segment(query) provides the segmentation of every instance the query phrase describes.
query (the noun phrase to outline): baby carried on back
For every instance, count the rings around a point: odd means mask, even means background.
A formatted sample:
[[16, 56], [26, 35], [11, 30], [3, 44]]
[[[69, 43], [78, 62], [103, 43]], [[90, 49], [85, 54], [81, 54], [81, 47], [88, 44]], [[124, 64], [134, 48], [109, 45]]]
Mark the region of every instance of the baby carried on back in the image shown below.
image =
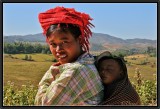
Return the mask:
[[140, 100], [139, 96], [135, 90], [132, 86], [129, 80], [127, 72], [127, 68], [124, 59], [119, 57], [113, 56], [112, 55], [110, 52], [107, 51], [101, 54], [97, 57], [96, 58], [95, 64], [98, 70], [104, 86], [104, 100], [98, 105], [140, 105]]

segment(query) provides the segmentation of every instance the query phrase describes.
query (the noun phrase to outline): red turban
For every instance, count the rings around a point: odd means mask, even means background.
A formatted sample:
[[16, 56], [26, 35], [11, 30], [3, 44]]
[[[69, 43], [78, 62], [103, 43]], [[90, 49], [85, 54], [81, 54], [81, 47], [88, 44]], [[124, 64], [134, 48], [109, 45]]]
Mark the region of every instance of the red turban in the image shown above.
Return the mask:
[[75, 11], [75, 9], [73, 8], [55, 7], [57, 8], [50, 9], [45, 12], [39, 14], [39, 21], [43, 29], [43, 34], [45, 34], [46, 36], [47, 31], [50, 26], [50, 25], [54, 24], [58, 24], [63, 23], [76, 25], [80, 28], [82, 41], [82, 47], [87, 51], [89, 51], [89, 43], [88, 38], [92, 36], [92, 33], [89, 27], [93, 27], [95, 26], [88, 21], [93, 19], [87, 14]]

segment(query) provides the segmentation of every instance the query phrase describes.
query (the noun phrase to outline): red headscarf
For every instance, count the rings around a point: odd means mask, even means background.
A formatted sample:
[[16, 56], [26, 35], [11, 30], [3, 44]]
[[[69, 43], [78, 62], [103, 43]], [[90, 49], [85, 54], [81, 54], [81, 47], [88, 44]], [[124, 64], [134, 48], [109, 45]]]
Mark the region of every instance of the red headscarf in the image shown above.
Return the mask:
[[75, 11], [75, 9], [73, 8], [55, 7], [57, 8], [50, 9], [45, 12], [39, 14], [39, 21], [43, 29], [43, 33], [45, 36], [50, 25], [55, 24], [65, 23], [68, 24], [72, 24], [76, 25], [80, 28], [82, 41], [82, 47], [86, 50], [84, 51], [89, 51], [89, 43], [88, 38], [92, 36], [92, 33], [89, 27], [93, 27], [95, 26], [88, 21], [93, 19], [87, 14]]

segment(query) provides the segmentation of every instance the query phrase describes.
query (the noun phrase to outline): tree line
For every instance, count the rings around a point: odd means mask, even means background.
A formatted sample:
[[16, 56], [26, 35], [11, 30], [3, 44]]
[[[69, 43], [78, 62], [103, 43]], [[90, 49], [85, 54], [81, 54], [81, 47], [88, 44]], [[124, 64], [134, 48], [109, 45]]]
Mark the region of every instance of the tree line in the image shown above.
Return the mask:
[[157, 56], [157, 52], [156, 48], [152, 46], [149, 46], [144, 49], [133, 48], [128, 50], [122, 49], [118, 49], [111, 53], [120, 57], [122, 57], [136, 54], [147, 54], [151, 56], [152, 57], [156, 57]]
[[[44, 44], [37, 43], [21, 42], [16, 42], [12, 43], [4, 43], [4, 53], [10, 54], [14, 54], [25, 53], [25, 54], [36, 53], [51, 54], [50, 50], [48, 45]], [[148, 46], [145, 50], [134, 48], [128, 50], [122, 49], [118, 49], [112, 53], [118, 56], [123, 57], [128, 55], [139, 54], [149, 54], [151, 56], [155, 57], [157, 53], [155, 52], [157, 51], [155, 47], [149, 46]]]
[[4, 43], [4, 48], [3, 46], [4, 50], [4, 53], [11, 54], [18, 54], [23, 53], [27, 54], [32, 53], [40, 53], [47, 54], [51, 54], [50, 50], [48, 45], [43, 45], [39, 43], [35, 43], [23, 42], [16, 42], [12, 43]]

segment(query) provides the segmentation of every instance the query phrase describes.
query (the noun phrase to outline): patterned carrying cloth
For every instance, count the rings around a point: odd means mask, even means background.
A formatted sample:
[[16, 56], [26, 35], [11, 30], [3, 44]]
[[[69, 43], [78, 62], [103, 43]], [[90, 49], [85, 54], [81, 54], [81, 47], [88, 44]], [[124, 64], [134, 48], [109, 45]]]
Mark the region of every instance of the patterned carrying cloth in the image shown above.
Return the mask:
[[[93, 56], [88, 53], [86, 53], [79, 57], [77, 61], [73, 63], [69, 63], [58, 66], [51, 66], [50, 68], [43, 77], [39, 84], [39, 89], [36, 96], [35, 101], [35, 105], [96, 105], [102, 102], [103, 96], [103, 86], [100, 77], [96, 68], [94, 64], [94, 60]], [[53, 79], [51, 72], [52, 71], [53, 71], [58, 68], [60, 73], [56, 77], [56, 79], [52, 82], [49, 81]]]
[[[122, 65], [121, 65], [123, 69], [124, 73], [124, 75], [120, 80], [116, 81], [111, 84], [106, 86], [105, 84], [104, 87], [104, 101], [99, 104], [100, 105], [140, 105], [140, 99], [138, 94], [133, 87], [128, 78], [127, 69], [126, 65], [123, 59], [119, 57], [113, 57], [110, 52], [106, 51], [108, 52], [104, 53], [98, 57], [98, 60], [100, 60], [100, 58], [104, 57], [104, 56], [109, 58], [111, 59], [115, 59], [115, 58], [120, 60]], [[96, 63], [97, 65], [97, 60]]]

